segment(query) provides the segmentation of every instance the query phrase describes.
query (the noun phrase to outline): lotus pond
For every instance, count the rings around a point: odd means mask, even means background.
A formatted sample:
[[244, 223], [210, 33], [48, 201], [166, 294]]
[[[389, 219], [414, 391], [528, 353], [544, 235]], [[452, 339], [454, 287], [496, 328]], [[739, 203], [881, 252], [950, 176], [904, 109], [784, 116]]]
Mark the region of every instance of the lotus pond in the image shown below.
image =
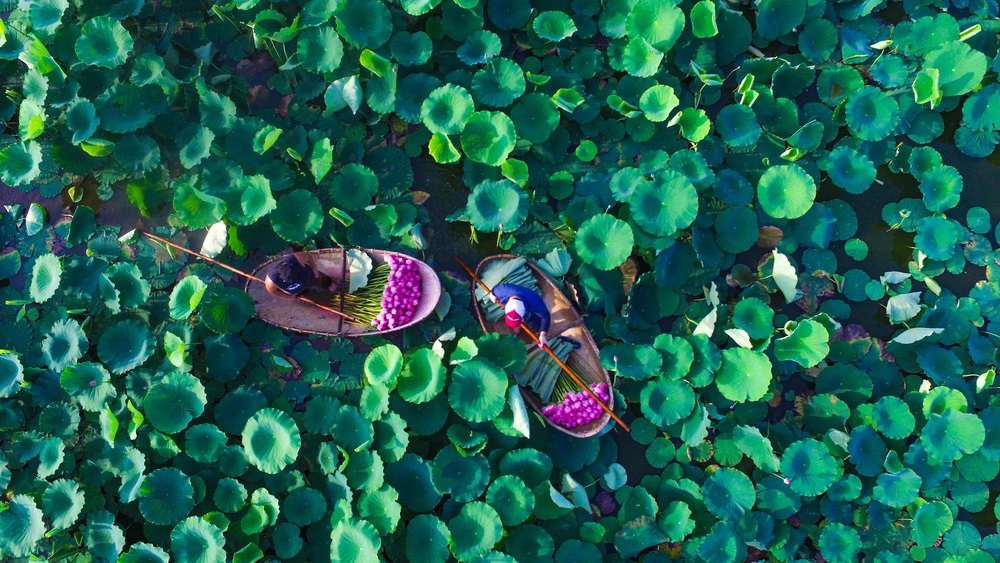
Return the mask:
[[[1000, 465], [1000, 399], [995, 382], [1000, 314], [1000, 237], [991, 158], [1000, 139], [1000, 12], [996, 0], [398, 0], [108, 0], [0, 0], [0, 66], [7, 77], [1, 101], [0, 181], [30, 201], [63, 197], [68, 209], [61, 217], [34, 203], [0, 207], [0, 559], [159, 562], [347, 561], [558, 561], [770, 560], [987, 562], [1000, 559], [997, 494]], [[436, 267], [445, 291], [431, 319], [398, 335], [351, 340], [292, 335], [255, 319], [253, 302], [230, 273], [125, 234], [133, 228], [103, 210], [124, 201], [149, 230], [246, 270], [287, 248], [342, 246], [395, 249]], [[469, 310], [470, 288], [452, 259], [504, 252], [532, 257], [579, 301], [613, 381], [614, 405], [631, 427], [577, 440], [549, 428], [527, 410], [511, 382], [527, 359], [515, 337], [482, 333]]]

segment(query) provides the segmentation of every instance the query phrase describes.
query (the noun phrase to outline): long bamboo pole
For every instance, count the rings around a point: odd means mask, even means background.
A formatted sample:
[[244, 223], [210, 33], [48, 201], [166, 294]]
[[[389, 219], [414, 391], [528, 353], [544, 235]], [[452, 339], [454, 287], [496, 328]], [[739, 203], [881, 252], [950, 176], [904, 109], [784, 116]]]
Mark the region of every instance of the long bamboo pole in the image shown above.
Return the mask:
[[[260, 283], [265, 283], [263, 279], [247, 273], [218, 261], [214, 259], [176, 244], [168, 240], [143, 230], [137, 229], [138, 232], [150, 238], [173, 248], [202, 259], [236, 274]], [[353, 322], [356, 322], [354, 318], [349, 315], [326, 306], [301, 295], [293, 296], [299, 300], [314, 306], [320, 309]]]
[[[614, 413], [612, 409], [605, 404], [586, 383], [581, 380], [571, 369], [554, 354], [548, 346], [542, 347], [550, 356], [579, 387], [588, 393], [590, 397], [624, 429], [630, 432], [629, 426]], [[476, 282], [486, 291], [488, 295], [492, 295], [492, 291], [460, 258], [456, 257], [457, 261], [462, 267], [472, 278]], [[521, 324], [521, 328], [531, 337], [534, 342], [538, 343], [539, 339], [522, 320]], [[498, 305], [503, 306], [497, 299], [494, 300]]]

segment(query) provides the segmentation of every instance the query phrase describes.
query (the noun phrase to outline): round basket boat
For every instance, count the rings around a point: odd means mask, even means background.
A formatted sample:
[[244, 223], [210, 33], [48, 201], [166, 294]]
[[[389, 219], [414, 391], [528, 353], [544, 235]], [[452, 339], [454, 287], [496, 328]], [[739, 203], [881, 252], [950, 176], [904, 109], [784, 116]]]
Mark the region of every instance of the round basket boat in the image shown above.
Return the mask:
[[[581, 343], [580, 349], [572, 351], [566, 361], [567, 366], [588, 385], [605, 382], [611, 389], [610, 376], [601, 364], [598, 347], [580, 315], [554, 281], [532, 262], [527, 259], [526, 264], [538, 282], [539, 291], [551, 315], [548, 338], [551, 342], [562, 335]], [[610, 415], [606, 412], [590, 423], [570, 429], [551, 422], [542, 411], [544, 404], [539, 396], [530, 388], [519, 386], [525, 402], [540, 414], [553, 428], [575, 437], [584, 438], [596, 435], [610, 421]], [[473, 285], [473, 309], [484, 331], [489, 332], [512, 333], [502, 317], [494, 322], [487, 321], [485, 314], [475, 296], [475, 281]], [[489, 257], [480, 262], [476, 270], [477, 277], [481, 277], [484, 268], [492, 262], [516, 259], [515, 255], [505, 254]], [[522, 332], [518, 335], [528, 345], [535, 346], [529, 337]], [[606, 405], [614, 409], [614, 393]]]
[[[268, 293], [263, 284], [248, 281], [245, 289], [255, 302], [256, 315], [259, 319], [284, 329], [302, 333], [330, 336], [356, 337], [386, 334], [412, 326], [423, 320], [435, 309], [441, 294], [441, 284], [436, 272], [423, 262], [405, 254], [390, 251], [361, 248], [372, 260], [374, 267], [386, 263], [390, 256], [413, 260], [418, 267], [421, 279], [421, 299], [412, 319], [406, 324], [386, 330], [376, 330], [370, 325], [350, 322], [341, 317], [302, 301], [278, 298]], [[345, 262], [345, 248], [328, 248], [307, 251], [313, 258], [318, 270], [334, 280], [342, 280], [350, 275]], [[305, 296], [338, 310], [337, 294], [312, 290], [306, 292]], [[275, 256], [254, 269], [253, 275], [263, 279], [274, 263], [280, 260], [282, 256]]]

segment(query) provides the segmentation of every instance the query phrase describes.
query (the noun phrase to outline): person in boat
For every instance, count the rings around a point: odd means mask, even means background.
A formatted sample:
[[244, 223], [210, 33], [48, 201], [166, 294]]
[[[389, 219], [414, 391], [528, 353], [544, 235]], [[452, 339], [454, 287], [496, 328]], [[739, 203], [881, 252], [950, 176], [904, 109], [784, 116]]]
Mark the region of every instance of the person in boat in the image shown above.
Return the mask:
[[493, 297], [503, 305], [505, 313], [505, 321], [515, 335], [520, 331], [522, 322], [527, 325], [530, 330], [538, 335], [538, 344], [541, 349], [547, 346], [547, 334], [551, 320], [551, 315], [541, 296], [536, 292], [528, 288], [513, 284], [497, 284], [492, 291]]
[[337, 291], [336, 283], [328, 276], [319, 271], [312, 255], [307, 252], [296, 252], [285, 256], [272, 267], [265, 278], [265, 287], [270, 294], [280, 298], [289, 299], [295, 299], [309, 289], [315, 286], [322, 288], [327, 286], [332, 293]]

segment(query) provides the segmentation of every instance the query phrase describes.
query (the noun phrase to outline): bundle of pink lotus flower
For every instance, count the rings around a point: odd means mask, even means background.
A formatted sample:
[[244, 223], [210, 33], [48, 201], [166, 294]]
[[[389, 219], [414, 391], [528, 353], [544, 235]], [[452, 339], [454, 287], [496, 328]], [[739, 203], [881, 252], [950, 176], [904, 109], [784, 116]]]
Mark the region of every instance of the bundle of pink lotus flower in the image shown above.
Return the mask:
[[[542, 412], [550, 421], [563, 427], [570, 429], [585, 425], [601, 417], [602, 413], [602, 408], [589, 394], [583, 391], [566, 391], [563, 396], [563, 400], [558, 403], [552, 403], [542, 408]], [[589, 386], [605, 405], [610, 401], [610, 391], [607, 383], [602, 382]]]
[[380, 331], [394, 328], [407, 324], [413, 318], [421, 298], [421, 277], [419, 269], [415, 261], [406, 257], [390, 255], [387, 260], [390, 268], [390, 272], [382, 294], [381, 303], [381, 309], [376, 317], [371, 321], [371, 325]]

